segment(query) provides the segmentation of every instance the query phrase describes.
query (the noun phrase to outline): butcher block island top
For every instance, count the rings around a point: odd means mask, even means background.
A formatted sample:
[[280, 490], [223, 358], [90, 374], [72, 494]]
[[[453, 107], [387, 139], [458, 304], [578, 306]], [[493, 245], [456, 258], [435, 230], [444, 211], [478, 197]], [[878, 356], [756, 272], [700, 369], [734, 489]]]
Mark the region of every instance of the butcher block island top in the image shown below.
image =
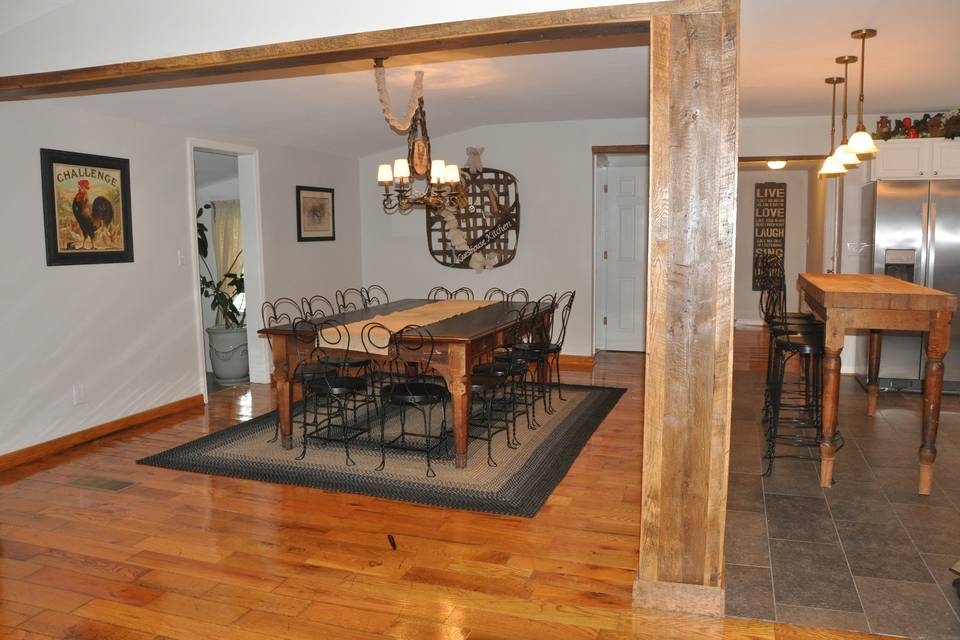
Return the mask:
[[955, 311], [957, 304], [956, 296], [949, 293], [926, 287], [885, 275], [861, 274], [822, 274], [804, 273], [799, 275], [798, 286], [803, 293], [808, 304], [816, 303], [820, 308], [847, 308], [927, 311]]

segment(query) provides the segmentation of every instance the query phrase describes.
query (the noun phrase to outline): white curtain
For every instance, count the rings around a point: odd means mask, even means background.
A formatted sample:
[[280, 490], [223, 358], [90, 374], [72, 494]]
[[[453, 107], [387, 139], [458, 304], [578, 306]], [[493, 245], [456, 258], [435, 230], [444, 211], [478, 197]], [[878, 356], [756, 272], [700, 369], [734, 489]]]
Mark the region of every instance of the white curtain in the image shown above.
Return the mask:
[[[218, 279], [222, 280], [227, 272], [239, 275], [243, 272], [243, 261], [241, 231], [240, 204], [239, 200], [214, 201], [213, 226], [213, 249], [217, 263]], [[228, 293], [232, 293], [231, 289]]]

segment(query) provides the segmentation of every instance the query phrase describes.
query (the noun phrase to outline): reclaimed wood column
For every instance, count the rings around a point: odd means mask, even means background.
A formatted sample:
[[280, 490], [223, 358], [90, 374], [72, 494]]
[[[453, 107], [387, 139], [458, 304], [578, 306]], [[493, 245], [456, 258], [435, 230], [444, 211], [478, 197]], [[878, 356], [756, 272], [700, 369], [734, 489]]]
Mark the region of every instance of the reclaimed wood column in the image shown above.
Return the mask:
[[724, 613], [723, 549], [728, 473], [731, 404], [734, 252], [736, 209], [738, 94], [737, 83], [738, 0], [699, 4], [703, 9], [651, 18], [650, 191], [647, 345], [639, 572], [634, 587], [634, 603], [637, 607], [666, 609], [718, 616]]

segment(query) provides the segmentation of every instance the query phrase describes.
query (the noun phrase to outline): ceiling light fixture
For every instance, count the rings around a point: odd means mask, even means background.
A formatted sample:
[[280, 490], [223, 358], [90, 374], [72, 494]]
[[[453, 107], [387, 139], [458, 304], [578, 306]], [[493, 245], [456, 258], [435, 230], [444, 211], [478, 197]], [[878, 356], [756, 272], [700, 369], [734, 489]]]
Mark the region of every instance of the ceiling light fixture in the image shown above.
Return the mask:
[[847, 132], [847, 123], [848, 113], [847, 109], [848, 101], [848, 70], [849, 64], [859, 60], [856, 56], [847, 55], [836, 58], [836, 63], [844, 65], [844, 79], [842, 119], [842, 136], [840, 144], [833, 153], [834, 158], [846, 167], [854, 167], [860, 164], [860, 160], [848, 145]]
[[786, 161], [782, 160], [769, 160], [767, 163], [768, 168], [774, 170], [778, 170], [783, 169], [786, 165]]
[[857, 113], [858, 117], [855, 133], [850, 138], [848, 145], [853, 152], [865, 159], [879, 151], [872, 138], [863, 123], [864, 83], [865, 51], [865, 40], [877, 36], [876, 29], [864, 28], [851, 32], [851, 38], [861, 40], [860, 73], [860, 88]]
[[[827, 156], [818, 172], [818, 175], [828, 177], [834, 177], [847, 173], [846, 167], [835, 158], [829, 151]], [[834, 145], [836, 129], [835, 123], [836, 117], [836, 85], [844, 83], [844, 78], [840, 77], [827, 77], [824, 82], [832, 86], [832, 103], [831, 118], [830, 141], [829, 149], [832, 150]]]

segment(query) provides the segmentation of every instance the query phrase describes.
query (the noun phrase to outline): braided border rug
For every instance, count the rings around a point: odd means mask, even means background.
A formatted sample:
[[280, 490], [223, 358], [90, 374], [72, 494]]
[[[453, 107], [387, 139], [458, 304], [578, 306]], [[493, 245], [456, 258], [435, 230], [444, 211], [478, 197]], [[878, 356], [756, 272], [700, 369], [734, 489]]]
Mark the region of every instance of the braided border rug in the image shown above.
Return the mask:
[[[294, 449], [285, 450], [272, 440], [277, 426], [278, 412], [273, 411], [137, 461], [137, 463], [172, 469], [359, 494], [449, 508], [530, 517], [535, 515], [567, 472], [585, 444], [624, 393], [626, 389], [594, 386], [563, 385], [565, 402], [554, 397], [555, 414], [545, 414], [539, 402], [537, 417], [541, 426], [534, 430], [528, 429], [523, 415], [517, 421], [518, 448], [509, 448], [504, 432], [494, 436], [493, 456], [497, 466], [488, 466], [486, 441], [470, 439], [466, 469], [456, 469], [450, 449], [431, 461], [436, 477], [426, 477], [426, 456], [421, 452], [388, 450], [384, 471], [375, 471], [380, 462], [378, 418], [373, 418], [372, 439], [364, 435], [350, 442], [350, 455], [357, 465], [347, 466], [343, 443], [309, 443], [304, 460], [295, 460], [302, 450], [300, 406], [294, 416]], [[388, 438], [399, 429], [399, 414], [395, 411], [385, 419]], [[441, 423], [439, 407], [433, 413], [433, 430]], [[409, 411], [407, 420], [422, 420], [419, 415]]]

